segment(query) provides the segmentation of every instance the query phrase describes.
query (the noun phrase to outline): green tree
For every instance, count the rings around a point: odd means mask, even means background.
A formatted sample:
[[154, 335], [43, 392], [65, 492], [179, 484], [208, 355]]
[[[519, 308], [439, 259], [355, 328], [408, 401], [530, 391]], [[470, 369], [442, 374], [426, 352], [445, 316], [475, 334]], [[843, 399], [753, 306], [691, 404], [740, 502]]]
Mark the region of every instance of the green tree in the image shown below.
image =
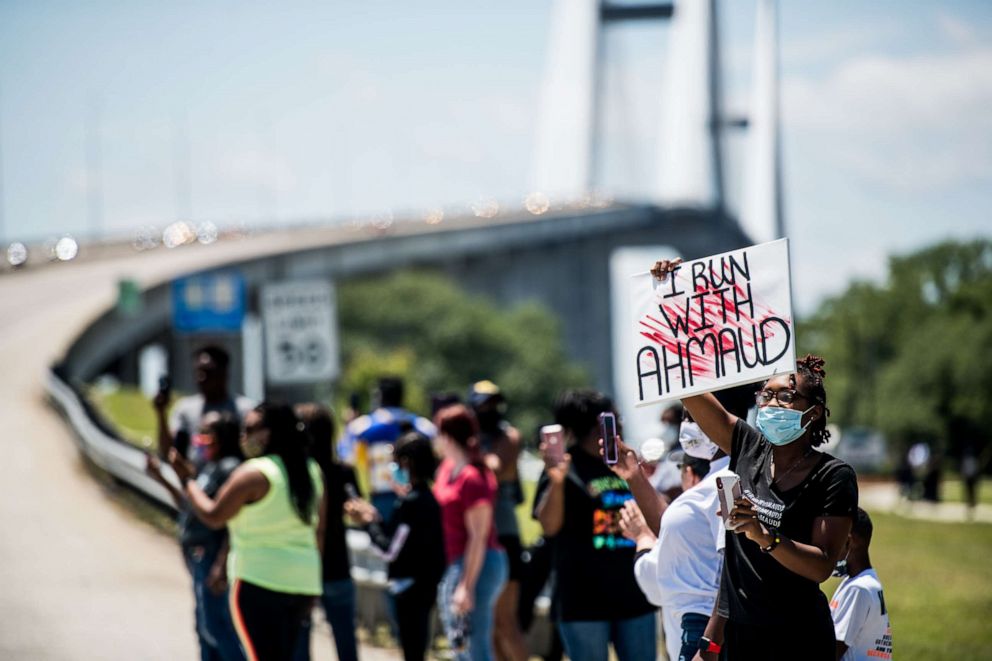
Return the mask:
[[827, 358], [828, 389], [835, 421], [843, 426], [864, 425], [881, 429], [901, 448], [916, 440], [934, 441], [954, 454], [966, 443], [976, 443], [987, 448], [992, 442], [992, 430], [986, 422], [992, 414], [992, 242], [982, 240], [962, 243], [949, 242], [890, 259], [888, 279], [882, 284], [854, 283], [846, 292], [823, 303], [817, 313], [799, 328], [804, 347]]
[[364, 397], [377, 375], [387, 373], [403, 376], [408, 384], [407, 406], [419, 412], [428, 413], [427, 393], [453, 391], [463, 395], [474, 381], [490, 378], [504, 390], [510, 405], [510, 417], [528, 439], [539, 423], [549, 420], [552, 400], [560, 389], [588, 384], [587, 370], [565, 356], [558, 319], [537, 303], [527, 303], [506, 310], [486, 299], [461, 290], [449, 280], [432, 272], [406, 271], [390, 275], [341, 283], [338, 294], [345, 372], [340, 390], [343, 396], [352, 391]]

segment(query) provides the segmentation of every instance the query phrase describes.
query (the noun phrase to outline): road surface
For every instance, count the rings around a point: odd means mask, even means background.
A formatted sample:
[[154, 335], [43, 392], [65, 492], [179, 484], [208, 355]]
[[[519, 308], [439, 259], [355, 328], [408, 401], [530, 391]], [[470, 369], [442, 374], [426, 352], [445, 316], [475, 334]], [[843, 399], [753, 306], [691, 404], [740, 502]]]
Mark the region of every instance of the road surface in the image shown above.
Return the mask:
[[[137, 518], [118, 503], [86, 471], [68, 428], [44, 401], [42, 385], [46, 367], [63, 353], [71, 339], [115, 300], [117, 278], [127, 276], [149, 285], [183, 272], [243, 256], [275, 252], [297, 240], [290, 236], [275, 236], [222, 244], [130, 254], [94, 261], [54, 265], [0, 275], [0, 417], [4, 426], [0, 432], [0, 660], [164, 659], [170, 661], [198, 658], [192, 623], [193, 604], [188, 576], [175, 541]], [[326, 634], [315, 636], [314, 658], [334, 659]], [[367, 660], [399, 658], [394, 652], [368, 649], [361, 655]]]

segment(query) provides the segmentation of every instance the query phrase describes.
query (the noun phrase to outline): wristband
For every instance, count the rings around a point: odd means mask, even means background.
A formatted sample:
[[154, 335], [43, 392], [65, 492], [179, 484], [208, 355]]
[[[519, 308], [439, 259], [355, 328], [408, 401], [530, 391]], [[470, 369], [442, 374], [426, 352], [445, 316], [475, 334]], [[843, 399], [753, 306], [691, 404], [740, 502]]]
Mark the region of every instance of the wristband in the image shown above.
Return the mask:
[[769, 531], [772, 537], [772, 541], [770, 542], [768, 546], [761, 548], [761, 551], [765, 553], [769, 553], [773, 551], [781, 542], [781, 535], [777, 529], [773, 529]]
[[721, 645], [716, 643], [708, 638], [704, 636], [699, 639], [698, 650], [703, 653], [720, 653], [722, 649]]

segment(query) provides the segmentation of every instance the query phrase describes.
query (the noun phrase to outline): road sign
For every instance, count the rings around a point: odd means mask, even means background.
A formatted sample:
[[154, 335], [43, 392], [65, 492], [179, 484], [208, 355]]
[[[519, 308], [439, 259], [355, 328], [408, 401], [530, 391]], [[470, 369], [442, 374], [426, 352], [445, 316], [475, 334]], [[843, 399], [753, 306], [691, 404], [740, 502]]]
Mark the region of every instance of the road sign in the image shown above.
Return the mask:
[[267, 381], [272, 384], [310, 383], [335, 379], [339, 373], [338, 345], [335, 291], [329, 281], [290, 281], [263, 286], [261, 294], [261, 308], [264, 326]]
[[173, 327], [179, 332], [239, 332], [245, 315], [247, 294], [245, 281], [240, 274], [232, 272], [196, 275], [175, 280], [172, 285], [172, 299]]

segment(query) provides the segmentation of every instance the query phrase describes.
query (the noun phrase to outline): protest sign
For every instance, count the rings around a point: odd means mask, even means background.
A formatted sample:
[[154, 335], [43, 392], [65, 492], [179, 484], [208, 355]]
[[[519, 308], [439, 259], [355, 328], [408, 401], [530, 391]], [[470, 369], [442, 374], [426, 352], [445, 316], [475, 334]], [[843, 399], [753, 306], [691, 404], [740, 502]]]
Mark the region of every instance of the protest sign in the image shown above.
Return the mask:
[[795, 372], [795, 336], [792, 319], [788, 240], [783, 239], [739, 250], [686, 262], [660, 281], [645, 273], [632, 276], [630, 292], [634, 326], [633, 353], [625, 357], [636, 365], [638, 406], [726, 388], [767, 378], [775, 374]]

